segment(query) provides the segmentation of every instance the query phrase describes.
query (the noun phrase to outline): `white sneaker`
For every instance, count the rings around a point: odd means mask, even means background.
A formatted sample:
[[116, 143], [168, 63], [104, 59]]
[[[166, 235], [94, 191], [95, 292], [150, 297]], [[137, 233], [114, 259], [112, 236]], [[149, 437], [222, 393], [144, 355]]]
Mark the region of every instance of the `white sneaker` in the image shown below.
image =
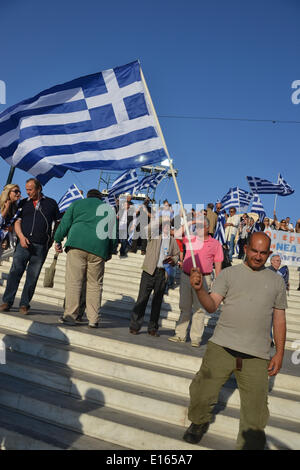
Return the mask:
[[174, 342], [180, 343], [184, 343], [185, 341], [185, 339], [183, 339], [175, 335], [176, 336], [169, 337], [168, 340]]
[[192, 347], [199, 347], [200, 345], [198, 342], [194, 341], [192, 341], [191, 344]]

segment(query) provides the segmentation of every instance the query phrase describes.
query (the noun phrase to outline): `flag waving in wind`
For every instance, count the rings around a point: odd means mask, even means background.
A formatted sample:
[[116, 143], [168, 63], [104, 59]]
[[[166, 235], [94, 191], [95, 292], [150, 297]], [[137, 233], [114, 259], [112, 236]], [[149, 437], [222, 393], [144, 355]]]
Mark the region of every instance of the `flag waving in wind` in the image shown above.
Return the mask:
[[267, 180], [256, 177], [247, 176], [248, 183], [253, 193], [262, 194], [277, 194], [281, 196], [286, 196], [291, 194], [295, 191], [286, 183], [286, 181], [282, 179], [281, 175], [279, 175], [277, 183], [273, 183]]
[[75, 201], [79, 199], [83, 199], [83, 196], [75, 184], [73, 184], [62, 197], [58, 203], [59, 211], [62, 213], [66, 211], [71, 204]]
[[247, 210], [252, 198], [252, 194], [244, 190], [237, 187], [233, 187], [235, 188], [230, 188], [229, 190], [222, 199], [221, 201], [223, 210], [227, 210], [231, 207], [234, 207], [241, 211], [242, 210]]
[[265, 217], [266, 214], [263, 206], [258, 194], [254, 194], [253, 196], [253, 200], [252, 204], [251, 211], [256, 213], [259, 214], [260, 218], [259, 216], [260, 219]]
[[124, 170], [161, 161], [167, 157], [149, 101], [148, 95], [141, 77], [140, 63], [136, 61], [129, 64], [79, 78], [63, 84], [55, 86], [9, 108], [0, 114], [0, 156], [10, 165], [28, 172], [37, 178], [44, 184], [54, 177], [63, 177], [67, 170], [80, 171], [102, 168], [109, 170]]
[[262, 230], [262, 225], [261, 225], [266, 215], [264, 208], [258, 194], [254, 194], [252, 205], [251, 212], [254, 212], [258, 214], [258, 219], [255, 223], [252, 228], [252, 233], [257, 232]]
[[294, 193], [294, 191], [288, 183], [282, 178], [281, 174], [279, 174], [277, 184], [281, 187], [282, 191], [280, 194], [282, 196], [286, 196]]
[[114, 182], [112, 186], [108, 192], [107, 201], [110, 205], [115, 205], [115, 198], [121, 194], [128, 192], [132, 193], [134, 189], [138, 182], [137, 174], [135, 169], [124, 172]]
[[168, 171], [168, 169], [167, 169], [157, 173], [151, 174], [144, 177], [137, 185], [134, 190], [134, 192], [141, 191], [141, 190], [150, 188], [154, 190], [155, 190], [158, 185], [166, 175]]
[[224, 212], [220, 212], [218, 216], [214, 237], [216, 239], [223, 245], [226, 243], [225, 234], [225, 223], [226, 221], [225, 214]]

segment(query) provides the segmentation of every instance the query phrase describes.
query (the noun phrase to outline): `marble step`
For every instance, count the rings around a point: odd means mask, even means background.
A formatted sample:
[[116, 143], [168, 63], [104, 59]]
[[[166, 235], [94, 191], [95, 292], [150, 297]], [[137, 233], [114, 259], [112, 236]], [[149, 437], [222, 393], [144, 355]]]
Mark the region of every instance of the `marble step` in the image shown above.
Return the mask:
[[[57, 417], [57, 411], [53, 409], [57, 402], [61, 408], [61, 398], [56, 398], [55, 403], [51, 402], [51, 409], [47, 410], [48, 403], [44, 403], [46, 391], [50, 386], [55, 391], [74, 398], [81, 398], [81, 408], [89, 411], [93, 409], [98, 410], [103, 407], [110, 409], [110, 414], [122, 413], [119, 415], [120, 421], [123, 411], [128, 421], [128, 414], [140, 415], [134, 419], [135, 426], [138, 419], [152, 417], [152, 425], [160, 429], [162, 425], [158, 421], [169, 423], [185, 427], [189, 424], [186, 415], [188, 400], [188, 396], [184, 399], [173, 395], [142, 388], [122, 382], [117, 383], [111, 379], [92, 376], [86, 373], [79, 372], [74, 368], [51, 365], [47, 367], [47, 361], [36, 358], [26, 361], [26, 355], [13, 353], [9, 355], [7, 368], [3, 370], [4, 378], [8, 368], [9, 372], [5, 379], [5, 386], [1, 388], [0, 403], [6, 406], [16, 406], [11, 397], [5, 397], [5, 387], [9, 381], [8, 376], [13, 377], [13, 392], [17, 393], [21, 385], [22, 399], [17, 400], [18, 407], [21, 401], [21, 411], [25, 412], [51, 422], [57, 423], [57, 420], [62, 419], [62, 411], [67, 424], [70, 419], [66, 404]], [[269, 405], [272, 416], [266, 433], [271, 436], [276, 436], [280, 435], [281, 441], [285, 446], [299, 446], [299, 435], [295, 431], [298, 417], [294, 413], [298, 401], [294, 404], [287, 398], [272, 396]], [[224, 412], [216, 415], [213, 423], [210, 427], [211, 436], [235, 439], [238, 428], [238, 414], [231, 416], [234, 411], [239, 405], [238, 392], [226, 389], [221, 394], [221, 402], [226, 403], [226, 410], [228, 407], [229, 416]], [[88, 424], [83, 433], [108, 440], [106, 435], [95, 435], [89, 425], [89, 416], [85, 416], [84, 421]], [[36, 401], [32, 400], [32, 390], [37, 391], [37, 386], [42, 385], [42, 390], [40, 394], [35, 393]], [[285, 410], [285, 420], [275, 414], [281, 410]], [[25, 397], [27, 384], [30, 388], [29, 402]], [[113, 441], [117, 444], [129, 445], [128, 441]], [[136, 439], [133, 428], [127, 430]], [[150, 436], [149, 446], [153, 448], [151, 443], [154, 436]], [[74, 431], [83, 432], [83, 430], [75, 427]], [[51, 412], [51, 417], [48, 416], [47, 411]], [[41, 398], [44, 404], [38, 403]], [[80, 423], [84, 420], [81, 414]], [[26, 382], [18, 382], [22, 378]], [[288, 419], [290, 413], [293, 419]], [[223, 442], [221, 448], [225, 448]]]
[[[187, 444], [182, 439], [184, 427], [160, 422], [153, 419], [149, 419], [116, 410], [92, 401], [78, 399], [67, 394], [51, 390], [45, 387], [39, 387], [35, 384], [12, 377], [0, 374], [0, 405], [54, 425], [62, 425], [65, 429], [77, 432], [87, 436], [106, 441], [109, 446], [113, 444], [135, 450], [145, 450], [149, 449], [158, 450], [186, 450], [195, 449], [194, 445]], [[233, 449], [234, 441], [228, 438], [215, 436], [207, 433], [200, 444], [196, 448], [200, 450], [219, 449]]]
[[0, 449], [3, 450], [105, 450], [120, 451], [128, 449], [99, 439], [91, 438], [70, 430], [64, 429], [60, 425], [58, 426], [48, 423], [39, 420], [5, 407], [0, 406]]
[[[109, 361], [116, 363], [116, 373], [120, 374], [119, 379], [127, 378], [126, 373], [118, 364], [125, 363], [129, 373], [136, 380], [142, 380], [141, 385], [146, 385], [155, 377], [159, 377], [159, 385], [164, 389], [164, 380], [163, 375], [179, 375], [176, 392], [185, 394], [188, 381], [199, 369], [202, 359], [199, 355], [189, 355], [185, 353], [184, 345], [180, 345], [172, 350], [168, 350], [170, 343], [165, 338], [160, 338], [158, 348], [158, 341], [150, 341], [138, 343], [134, 342], [132, 336], [128, 334], [128, 339], [114, 339], [104, 336], [105, 331], [100, 335], [82, 327], [75, 328], [55, 325], [33, 321], [29, 318], [10, 314], [2, 314], [1, 339], [5, 339], [6, 344], [15, 351], [35, 355], [45, 360], [50, 354], [53, 361], [68, 365], [77, 369], [83, 368], [86, 372], [96, 373], [101, 369], [101, 374], [111, 376]], [[300, 378], [286, 373], [277, 374], [273, 390], [277, 392], [300, 394]], [[136, 372], [140, 366], [146, 367], [145, 377], [139, 377]], [[82, 352], [89, 355], [89, 361], [84, 360], [82, 365]], [[172, 394], [174, 387], [167, 382], [168, 391]], [[30, 333], [31, 341], [28, 345], [27, 337]], [[99, 360], [104, 365], [99, 368]]]

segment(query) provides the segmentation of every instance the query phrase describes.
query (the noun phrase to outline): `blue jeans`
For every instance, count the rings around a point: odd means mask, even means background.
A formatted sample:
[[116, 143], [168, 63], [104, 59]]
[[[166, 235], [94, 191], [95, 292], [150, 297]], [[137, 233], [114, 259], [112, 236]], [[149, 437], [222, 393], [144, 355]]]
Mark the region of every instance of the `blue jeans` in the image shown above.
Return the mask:
[[13, 258], [13, 262], [9, 274], [5, 291], [3, 297], [3, 302], [11, 306], [13, 305], [20, 281], [27, 266], [26, 279], [20, 302], [20, 306], [30, 307], [30, 302], [33, 296], [40, 272], [47, 255], [47, 246], [33, 243], [30, 244], [28, 248], [23, 248], [18, 242]]
[[230, 261], [232, 261], [232, 257], [234, 253], [235, 247], [235, 242], [234, 244], [235, 239], [235, 235], [231, 235], [229, 242], [229, 255]]

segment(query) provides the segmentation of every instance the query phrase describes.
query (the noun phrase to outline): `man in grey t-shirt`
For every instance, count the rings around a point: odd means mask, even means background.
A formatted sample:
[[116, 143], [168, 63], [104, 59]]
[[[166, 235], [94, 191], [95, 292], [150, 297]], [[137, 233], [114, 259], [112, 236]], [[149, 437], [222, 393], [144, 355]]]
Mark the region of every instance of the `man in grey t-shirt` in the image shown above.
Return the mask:
[[[190, 280], [192, 287], [196, 290], [200, 302], [209, 313], [214, 313], [223, 300], [222, 312], [213, 336], [209, 342], [201, 367], [190, 385], [190, 395], [189, 418], [192, 423], [183, 437], [187, 442], [197, 444], [207, 429], [212, 417], [212, 409], [217, 402], [220, 389], [234, 372], [240, 393], [240, 426], [237, 441], [237, 449], [250, 450], [264, 449], [266, 440], [264, 431], [269, 415], [267, 404], [268, 386], [268, 376], [275, 376], [281, 368], [284, 352], [286, 332], [285, 310], [287, 306], [285, 285], [281, 277], [264, 267], [270, 253], [270, 239], [263, 231], [252, 234], [245, 248], [246, 259], [243, 264], [227, 268], [220, 273], [213, 286], [210, 294], [203, 288], [200, 270], [192, 270]], [[276, 353], [270, 361], [270, 334], [272, 318]]]

